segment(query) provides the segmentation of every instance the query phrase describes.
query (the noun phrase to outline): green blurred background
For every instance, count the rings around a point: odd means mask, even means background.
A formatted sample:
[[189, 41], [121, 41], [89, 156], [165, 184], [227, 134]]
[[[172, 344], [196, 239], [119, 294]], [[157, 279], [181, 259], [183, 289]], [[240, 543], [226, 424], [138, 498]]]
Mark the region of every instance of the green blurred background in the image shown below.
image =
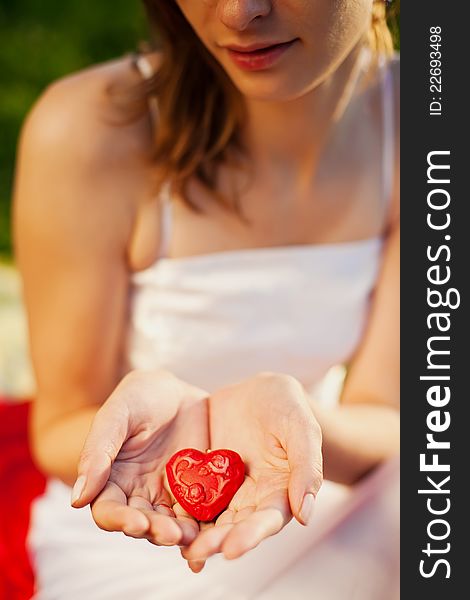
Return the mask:
[[87, 2], [55, 0], [0, 0], [0, 261], [11, 259], [10, 202], [17, 138], [25, 114], [48, 83], [64, 75], [94, 63], [113, 58], [133, 50], [147, 34], [143, 9], [139, 0], [117, 0], [93, 3]]
[[[148, 37], [143, 9], [140, 0], [114, 0], [110, 2], [96, 3], [55, 0], [0, 0], [0, 261], [11, 261], [10, 201], [17, 137], [24, 117], [31, 105], [48, 83], [64, 75], [94, 63], [113, 58], [135, 49], [140, 41]], [[392, 25], [398, 45], [399, 21], [395, 20]], [[394, 8], [399, 14], [400, 2], [396, 0]]]

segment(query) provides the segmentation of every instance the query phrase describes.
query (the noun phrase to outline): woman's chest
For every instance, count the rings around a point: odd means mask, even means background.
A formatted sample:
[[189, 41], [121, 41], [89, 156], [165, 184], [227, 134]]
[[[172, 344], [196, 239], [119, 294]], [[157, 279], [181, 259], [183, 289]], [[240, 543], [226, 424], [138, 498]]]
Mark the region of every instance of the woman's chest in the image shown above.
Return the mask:
[[318, 170], [314, 181], [295, 186], [290, 177], [274, 174], [255, 184], [247, 191], [239, 196], [240, 217], [218, 206], [209, 197], [196, 203], [203, 208], [202, 214], [193, 214], [178, 197], [172, 203], [172, 218], [168, 233], [168, 256], [180, 257], [242, 249], [294, 245], [342, 243], [381, 235], [386, 228], [387, 214], [387, 204], [382, 197], [382, 183], [380, 178], [372, 176], [375, 167], [369, 163], [369, 172], [356, 156], [342, 165], [341, 170], [334, 170], [333, 166], [327, 163]]
[[[152, 219], [148, 208], [144, 227], [140, 230], [136, 245], [147, 259], [139, 261], [149, 265], [158, 258], [161, 238], [165, 234], [167, 255], [178, 258], [248, 248], [271, 247], [304, 244], [326, 244], [365, 239], [382, 234], [386, 228], [389, 204], [385, 188], [383, 163], [382, 134], [378, 125], [378, 116], [368, 104], [359, 107], [354, 115], [327, 139], [317, 160], [301, 164], [293, 160], [282, 160], [269, 166], [249, 165], [245, 172], [236, 174], [229, 168], [222, 167], [217, 177], [217, 188], [232, 205], [235, 200], [240, 213], [228, 210], [216, 201], [212, 193], [195, 180], [190, 181], [186, 189], [186, 197], [200, 212], [194, 212], [180, 194], [171, 194], [172, 217], [170, 224], [158, 219], [156, 205]], [[361, 126], [366, 121], [369, 127]]]

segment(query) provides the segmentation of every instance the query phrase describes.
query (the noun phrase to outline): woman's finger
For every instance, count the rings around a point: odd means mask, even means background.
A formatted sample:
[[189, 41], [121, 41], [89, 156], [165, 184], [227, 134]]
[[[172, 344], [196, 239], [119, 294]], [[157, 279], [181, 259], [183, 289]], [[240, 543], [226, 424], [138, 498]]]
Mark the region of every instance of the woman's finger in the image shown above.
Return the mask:
[[182, 549], [182, 556], [189, 562], [196, 561], [205, 561], [211, 556], [221, 551], [222, 545], [230, 530], [234, 527], [233, 523], [226, 523], [222, 525], [217, 525], [201, 532], [190, 546]]
[[188, 561], [188, 566], [191, 570], [192, 572], [197, 574], [198, 573], [202, 571], [207, 561], [203, 560], [198, 560], [196, 561]]
[[[234, 522], [236, 520], [238, 512], [235, 510], [229, 507], [219, 515], [216, 521], [215, 525], [218, 526], [226, 524], [230, 524]], [[233, 503], [233, 498], [232, 501]]]
[[237, 558], [255, 547], [264, 539], [279, 532], [292, 518], [286, 491], [282, 489], [271, 493], [261, 500], [254, 511], [252, 505], [234, 514], [234, 525], [221, 546], [221, 550], [227, 559]]
[[[106, 401], [97, 412], [93, 421], [80, 456], [77, 479], [72, 492], [72, 506], [79, 508], [91, 502], [104, 487], [109, 477], [112, 465], [123, 445], [133, 433], [134, 423], [147, 422], [151, 421], [154, 429], [158, 429], [173, 419], [177, 412], [180, 399], [188, 386], [169, 373], [163, 370], [153, 370], [149, 371], [132, 371], [123, 378]], [[201, 389], [189, 387], [191, 393], [205, 394]], [[161, 402], [148, 402], [157, 396], [162, 398]]]
[[157, 545], [163, 545], [168, 546], [177, 544], [182, 535], [181, 529], [174, 524], [175, 520], [175, 516], [171, 508], [168, 508], [170, 514], [164, 514], [156, 512], [153, 506], [149, 500], [141, 496], [136, 495], [128, 498], [128, 506], [140, 510], [147, 518], [149, 522], [149, 527], [147, 532], [144, 537], [149, 541]]
[[154, 511], [151, 503], [141, 496], [131, 496], [128, 501], [123, 491], [116, 485], [110, 481], [93, 505], [92, 510], [93, 518], [99, 527], [108, 531], [121, 531], [131, 537], [144, 538], [157, 545], [169, 546], [178, 544], [183, 538], [182, 528], [178, 524], [175, 516], [164, 515]]
[[196, 539], [200, 532], [201, 526], [197, 521], [182, 508], [180, 504], [177, 503], [172, 506], [176, 517], [176, 521], [181, 529], [183, 534], [182, 538], [179, 542], [181, 546], [188, 546]]
[[172, 546], [180, 544], [183, 539], [183, 532], [176, 519], [176, 518], [153, 511], [146, 511], [145, 514], [149, 520], [150, 524], [149, 530], [147, 535], [147, 539], [154, 544], [161, 546]]
[[322, 473], [321, 431], [313, 415], [308, 411], [297, 419], [290, 420], [290, 428], [287, 435], [286, 444], [286, 449], [290, 472], [288, 491], [291, 510], [296, 519], [303, 525], [307, 525], [312, 515], [314, 502], [323, 480]]
[[93, 518], [98, 527], [107, 531], [120, 531], [132, 537], [137, 537], [141, 538], [145, 537], [150, 527], [150, 523], [148, 519], [142, 511], [132, 506], [128, 506], [126, 496], [122, 490], [114, 483], [108, 482], [103, 490], [92, 504], [91, 510]]
[[[188, 560], [187, 564], [191, 571], [197, 574], [202, 571], [206, 563], [205, 559], [201, 560]], [[216, 523], [212, 522], [200, 522], [199, 527], [201, 532], [214, 527]], [[181, 549], [181, 553], [184, 559], [185, 551], [187, 547], [183, 546]]]
[[221, 546], [221, 550], [227, 559], [236, 559], [255, 547], [264, 539], [279, 532], [285, 524], [285, 519], [280, 511], [276, 508], [264, 508], [266, 509], [256, 511], [246, 518], [235, 523], [225, 538]]
[[198, 523], [180, 508], [178, 504], [171, 508], [171, 498], [164, 488], [162, 489], [154, 503], [140, 495], [133, 495], [128, 498], [128, 506], [139, 509], [145, 514], [149, 521], [150, 525], [147, 533], [145, 537], [153, 544], [161, 546], [171, 546], [179, 544], [188, 544], [192, 542], [199, 531]]
[[78, 476], [72, 491], [71, 505], [76, 508], [84, 507], [89, 503], [101, 492], [108, 481], [112, 465], [121, 448], [128, 436], [128, 425], [129, 417], [124, 404], [111, 402], [102, 406], [95, 416], [80, 456], [78, 468]]
[[175, 502], [165, 487], [161, 485], [153, 501], [152, 509], [158, 513], [161, 514], [173, 517], [176, 517], [173, 506], [174, 506]]
[[236, 523], [243, 520], [247, 518], [256, 511], [256, 507], [254, 506], [248, 506], [236, 512], [235, 512], [232, 518], [232, 522]]
[[154, 511], [159, 514], [169, 516], [175, 518], [174, 510], [167, 504], [153, 504], [147, 499], [141, 496], [135, 495], [128, 498], [128, 506], [136, 508], [144, 512], [153, 513]]
[[133, 495], [128, 498], [127, 501], [128, 506], [135, 508], [142, 511], [152, 511], [153, 507], [149, 500], [139, 495]]

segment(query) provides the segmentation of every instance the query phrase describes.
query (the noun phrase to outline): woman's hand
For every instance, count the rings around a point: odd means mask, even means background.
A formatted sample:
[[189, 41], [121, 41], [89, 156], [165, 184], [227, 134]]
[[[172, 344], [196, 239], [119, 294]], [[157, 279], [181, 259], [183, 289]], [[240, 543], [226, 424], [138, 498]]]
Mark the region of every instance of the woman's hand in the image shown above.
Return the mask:
[[165, 464], [174, 452], [188, 446], [205, 451], [208, 447], [208, 425], [207, 402], [208, 393], [183, 381], [166, 371], [133, 371], [125, 377], [96, 414], [81, 454], [78, 470], [78, 478], [72, 494], [72, 505], [78, 509], [91, 502], [93, 518], [99, 527], [108, 531], [121, 531], [132, 537], [145, 538], [157, 545], [190, 544], [199, 532], [199, 524], [178, 505], [170, 494], [165, 472]]
[[265, 538], [279, 532], [294, 516], [301, 524], [307, 524], [311, 514], [315, 497], [322, 483], [321, 431], [310, 407], [305, 390], [295, 378], [285, 375], [266, 372], [245, 381], [222, 388], [209, 397], [209, 406], [211, 449], [228, 448], [238, 452], [246, 463], [247, 477], [227, 508], [217, 519], [214, 526], [206, 525], [193, 543], [182, 550], [183, 557], [189, 561], [189, 566], [195, 571], [200, 571], [208, 557], [220, 551], [229, 559], [237, 558], [256, 546]]

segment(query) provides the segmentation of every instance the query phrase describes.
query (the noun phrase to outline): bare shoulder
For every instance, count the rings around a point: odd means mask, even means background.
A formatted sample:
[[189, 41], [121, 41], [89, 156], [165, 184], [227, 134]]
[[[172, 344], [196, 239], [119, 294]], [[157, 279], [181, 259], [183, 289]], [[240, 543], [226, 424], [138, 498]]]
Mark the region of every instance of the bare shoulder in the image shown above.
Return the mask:
[[109, 247], [122, 254], [131, 242], [134, 228], [140, 207], [146, 203], [151, 194], [151, 157], [153, 136], [148, 112], [144, 111], [138, 117], [126, 118], [122, 107], [115, 104], [108, 91], [114, 86], [132, 86], [140, 84], [140, 75], [132, 66], [131, 57], [126, 57], [89, 68], [63, 78], [51, 84], [37, 101], [26, 118], [20, 137], [16, 178], [15, 202], [22, 214], [38, 215], [46, 213], [60, 215], [63, 220], [55, 225], [63, 225], [68, 216], [81, 219], [75, 223], [86, 231], [88, 219], [99, 224], [105, 222], [109, 225], [101, 232]]
[[127, 156], [144, 159], [151, 149], [151, 132], [147, 113], [143, 113], [141, 118], [127, 119], [122, 108], [115, 104], [110, 94], [110, 89], [117, 84], [130, 87], [139, 83], [140, 74], [132, 68], [132, 62], [130, 56], [119, 59], [91, 67], [57, 80], [48, 86], [36, 102], [28, 115], [23, 128], [22, 139], [30, 145], [37, 145], [46, 150], [60, 149], [61, 153], [65, 153], [88, 161], [100, 161], [105, 164], [118, 156], [123, 159]]

